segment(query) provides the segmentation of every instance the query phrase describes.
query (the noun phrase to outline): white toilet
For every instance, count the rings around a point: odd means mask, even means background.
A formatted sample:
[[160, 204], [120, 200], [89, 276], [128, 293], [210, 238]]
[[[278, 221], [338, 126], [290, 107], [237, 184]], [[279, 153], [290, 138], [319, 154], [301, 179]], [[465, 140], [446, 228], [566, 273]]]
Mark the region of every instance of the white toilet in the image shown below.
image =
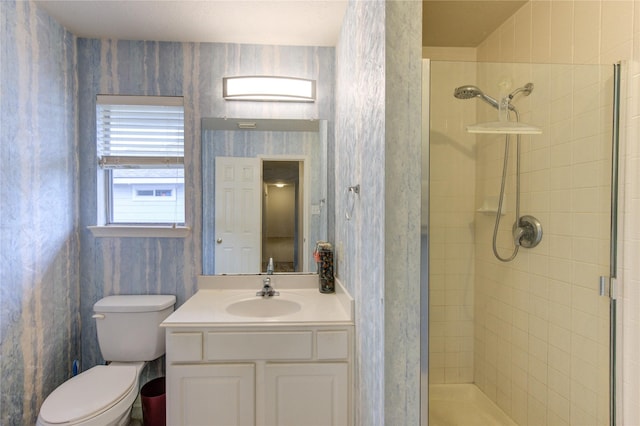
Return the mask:
[[94, 304], [94, 308], [99, 346], [104, 359], [111, 362], [107, 365], [98, 365], [68, 380], [53, 391], [42, 404], [36, 424], [41, 426], [64, 425], [100, 426], [128, 424], [132, 406], [138, 394], [140, 373], [147, 362], [162, 356], [165, 352], [165, 332], [159, 326], [162, 321], [172, 313], [176, 299], [174, 295], [122, 295], [105, 297]]

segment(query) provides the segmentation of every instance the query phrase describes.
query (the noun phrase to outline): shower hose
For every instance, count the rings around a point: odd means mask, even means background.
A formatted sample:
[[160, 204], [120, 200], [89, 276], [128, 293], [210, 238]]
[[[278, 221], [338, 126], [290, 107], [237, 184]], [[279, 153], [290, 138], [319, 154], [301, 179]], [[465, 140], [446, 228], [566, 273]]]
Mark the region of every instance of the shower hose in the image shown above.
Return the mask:
[[[503, 167], [498, 207], [496, 214], [495, 223], [493, 232], [492, 247], [495, 257], [502, 262], [511, 262], [516, 256], [519, 249], [519, 245], [515, 243], [513, 251], [509, 257], [502, 257], [497, 250], [497, 236], [500, 223], [506, 183], [507, 172], [509, 160], [509, 152], [510, 148], [509, 144], [510, 140], [510, 136], [508, 133], [505, 137], [505, 142]], [[518, 133], [516, 136], [516, 206], [515, 215], [516, 219], [515, 224], [519, 227], [520, 213], [520, 140], [520, 136]], [[519, 121], [519, 115], [518, 111], [514, 109], [516, 116], [516, 121]]]

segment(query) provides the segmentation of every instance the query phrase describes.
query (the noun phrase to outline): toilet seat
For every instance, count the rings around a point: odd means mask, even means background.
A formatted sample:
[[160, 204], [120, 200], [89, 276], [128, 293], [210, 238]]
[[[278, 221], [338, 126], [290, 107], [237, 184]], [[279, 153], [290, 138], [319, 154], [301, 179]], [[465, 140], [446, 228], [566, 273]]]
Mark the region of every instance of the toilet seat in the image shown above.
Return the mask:
[[136, 365], [112, 365], [108, 366], [98, 365], [80, 374], [65, 382], [52, 392], [45, 400], [40, 410], [40, 419], [49, 424], [65, 424], [82, 422], [97, 416], [114, 406], [129, 394], [137, 387], [138, 377]]

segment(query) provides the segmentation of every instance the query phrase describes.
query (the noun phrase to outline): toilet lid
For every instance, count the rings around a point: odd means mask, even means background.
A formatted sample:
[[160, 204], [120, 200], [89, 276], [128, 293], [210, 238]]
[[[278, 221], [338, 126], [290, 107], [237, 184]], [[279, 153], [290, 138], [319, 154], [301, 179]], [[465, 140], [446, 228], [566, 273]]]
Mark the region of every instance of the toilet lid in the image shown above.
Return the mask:
[[40, 410], [40, 417], [46, 422], [51, 424], [73, 422], [96, 416], [117, 403], [136, 385], [137, 373], [135, 366], [109, 366], [99, 365], [84, 372], [63, 383], [46, 398]]

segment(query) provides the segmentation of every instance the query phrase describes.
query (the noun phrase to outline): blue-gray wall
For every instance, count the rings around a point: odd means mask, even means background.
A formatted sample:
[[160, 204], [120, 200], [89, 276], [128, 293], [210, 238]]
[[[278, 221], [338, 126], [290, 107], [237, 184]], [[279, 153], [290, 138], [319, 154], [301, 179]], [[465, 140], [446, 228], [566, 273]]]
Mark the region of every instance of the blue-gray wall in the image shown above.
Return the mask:
[[[335, 231], [338, 255], [337, 273], [356, 300], [356, 423], [360, 425], [418, 425], [419, 419], [419, 276], [421, 81], [421, 2], [404, 1], [374, 2], [350, 1], [336, 52], [336, 82]], [[346, 188], [357, 184], [361, 187], [351, 219], [347, 220], [345, 213], [350, 206]]]
[[60, 383], [70, 377], [72, 360], [80, 356], [78, 206], [78, 166], [76, 135], [76, 105], [75, 38], [30, 2], [1, 1], [0, 9], [0, 147], [0, 425], [34, 425], [38, 410], [44, 398]]
[[[336, 273], [356, 301], [356, 396], [355, 401], [356, 425], [384, 425], [384, 265], [385, 261], [384, 240], [384, 202], [385, 196], [384, 175], [384, 119], [385, 73], [384, 22], [385, 2], [354, 2], [349, 3], [336, 52], [336, 118], [336, 234], [337, 262]], [[347, 191], [347, 187], [360, 184], [360, 190], [350, 220], [346, 219], [346, 211], [354, 201], [347, 198], [355, 196]]]
[[[101, 361], [91, 314], [92, 304], [103, 296], [115, 293], [176, 293], [180, 305], [195, 291], [197, 275], [201, 272], [201, 144], [200, 121], [201, 117], [328, 118], [328, 228], [337, 250], [337, 272], [356, 300], [357, 314], [356, 410], [359, 425], [418, 424], [418, 311], [419, 166], [420, 2], [351, 1], [348, 6], [339, 45], [334, 48], [150, 42], [81, 39], [77, 40], [29, 2], [0, 1], [2, 141], [1, 204], [2, 247], [0, 336], [2, 343], [0, 393], [1, 424], [32, 424], [44, 397], [69, 375], [71, 360], [81, 355], [84, 370]], [[96, 238], [85, 228], [96, 223], [95, 98], [96, 94], [173, 95], [185, 96], [185, 153], [187, 220], [193, 231], [187, 238]], [[295, 75], [318, 80], [319, 100], [313, 104], [224, 102], [220, 97], [222, 75], [261, 74]], [[351, 220], [345, 219], [347, 185], [362, 185]], [[150, 374], [157, 374], [161, 366], [156, 364]]]
[[[315, 118], [330, 119], [333, 115], [334, 79], [334, 48], [239, 45], [231, 44], [150, 42], [78, 39], [79, 130], [80, 152], [80, 194], [82, 207], [80, 216], [82, 252], [80, 257], [81, 271], [81, 313], [83, 321], [82, 357], [85, 367], [102, 361], [95, 335], [95, 325], [91, 317], [93, 304], [103, 296], [116, 293], [127, 294], [163, 293], [176, 295], [180, 305], [196, 291], [196, 277], [202, 272], [202, 240], [201, 117], [291, 118]], [[184, 96], [185, 112], [185, 158], [186, 222], [193, 230], [187, 238], [94, 238], [85, 226], [96, 224], [97, 211], [95, 190], [97, 169], [95, 147], [95, 98], [97, 94]], [[318, 101], [309, 104], [226, 101], [222, 99], [222, 77], [230, 75], [253, 75], [257, 74], [287, 75], [317, 80]]]
[[422, 65], [422, 2], [408, 1], [391, 1], [386, 3], [385, 30], [385, 206], [385, 272], [385, 424], [418, 425], [420, 420], [420, 271], [421, 161], [422, 91], [421, 85]]

